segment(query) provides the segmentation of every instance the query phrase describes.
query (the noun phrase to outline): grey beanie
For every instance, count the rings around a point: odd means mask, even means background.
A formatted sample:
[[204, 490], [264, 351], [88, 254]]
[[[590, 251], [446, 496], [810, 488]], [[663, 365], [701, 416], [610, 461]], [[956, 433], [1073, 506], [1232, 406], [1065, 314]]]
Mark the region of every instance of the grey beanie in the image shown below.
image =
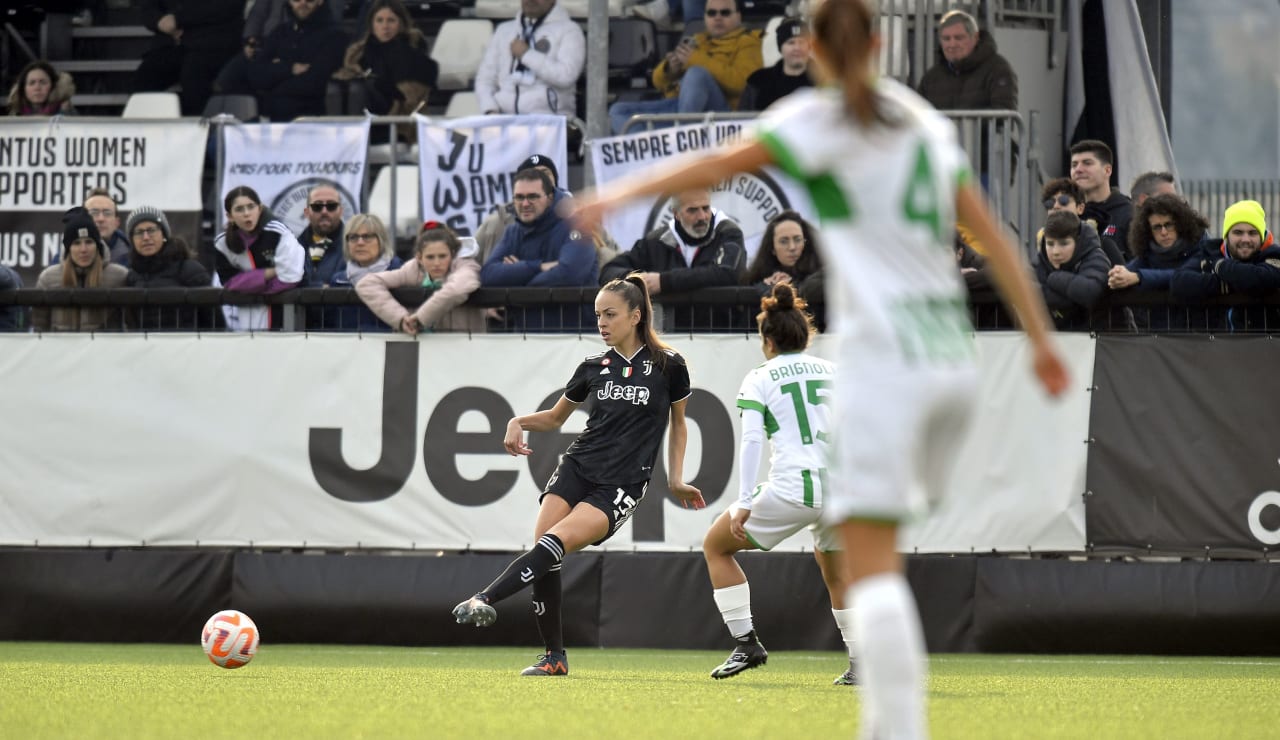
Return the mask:
[[133, 209], [126, 223], [126, 234], [131, 240], [135, 225], [148, 220], [155, 223], [160, 227], [164, 240], [168, 240], [171, 236], [171, 230], [166, 216], [162, 210], [153, 206], [142, 205]]

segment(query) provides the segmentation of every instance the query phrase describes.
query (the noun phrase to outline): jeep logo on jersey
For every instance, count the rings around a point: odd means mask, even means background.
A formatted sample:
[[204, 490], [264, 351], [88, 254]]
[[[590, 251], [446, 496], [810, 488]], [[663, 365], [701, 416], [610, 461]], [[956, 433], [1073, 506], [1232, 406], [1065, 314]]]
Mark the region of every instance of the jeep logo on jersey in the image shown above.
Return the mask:
[[322, 184], [336, 188], [343, 208], [343, 215], [347, 218], [359, 212], [357, 200], [341, 185], [323, 178], [305, 178], [289, 185], [274, 198], [269, 206], [273, 216], [285, 224], [292, 233], [299, 234], [311, 224], [302, 213], [307, 206], [310, 190]]
[[636, 386], [616, 384], [610, 379], [597, 393], [597, 397], [601, 400], [625, 400], [637, 405], [647, 405], [650, 397], [650, 389], [640, 386]]
[[[748, 260], [753, 257], [769, 221], [783, 211], [792, 207], [786, 193], [770, 175], [762, 173], [736, 175], [714, 187], [711, 192], [711, 205], [725, 216], [737, 223], [743, 232]], [[645, 228], [646, 234], [659, 227], [667, 227], [672, 218], [673, 199], [660, 199], [654, 203], [649, 212]]]

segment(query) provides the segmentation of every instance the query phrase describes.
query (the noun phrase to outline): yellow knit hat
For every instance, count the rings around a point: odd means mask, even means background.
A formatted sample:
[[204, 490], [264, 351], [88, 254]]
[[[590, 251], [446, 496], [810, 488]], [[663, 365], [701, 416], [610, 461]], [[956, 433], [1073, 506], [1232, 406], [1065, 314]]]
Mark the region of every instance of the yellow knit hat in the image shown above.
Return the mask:
[[1223, 239], [1226, 239], [1231, 227], [1241, 223], [1246, 223], [1256, 228], [1261, 238], [1265, 238], [1266, 232], [1264, 209], [1259, 202], [1252, 200], [1243, 200], [1235, 203], [1226, 209], [1223, 222]]

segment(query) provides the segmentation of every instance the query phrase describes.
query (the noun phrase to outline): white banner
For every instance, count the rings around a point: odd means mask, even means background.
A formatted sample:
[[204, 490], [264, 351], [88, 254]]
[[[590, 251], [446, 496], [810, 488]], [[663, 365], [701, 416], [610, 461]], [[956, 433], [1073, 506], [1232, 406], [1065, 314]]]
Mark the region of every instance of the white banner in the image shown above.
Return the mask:
[[82, 205], [87, 191], [104, 187], [118, 204], [121, 229], [131, 208], [147, 204], [165, 211], [173, 230], [194, 245], [199, 234], [199, 215], [202, 209], [201, 186], [208, 129], [208, 122], [185, 120], [144, 123], [114, 119], [0, 117], [0, 236], [0, 264], [16, 268], [26, 287], [33, 287], [40, 272], [61, 256], [63, 228], [60, 215], [71, 207]]
[[78, 120], [74, 117], [44, 118], [9, 117], [0, 120], [0, 211], [63, 211], [82, 204], [86, 191], [101, 187], [109, 191], [124, 211], [139, 204], [152, 205], [166, 211], [198, 211], [201, 207], [201, 183], [208, 122], [184, 120], [147, 123], [127, 121]]
[[[552, 405], [580, 359], [601, 349], [595, 337], [430, 335], [416, 342], [397, 337], [234, 335], [47, 336], [0, 336], [0, 402], [5, 418], [0, 435], [0, 545], [85, 546], [182, 545], [425, 549], [517, 549], [530, 547], [540, 486], [587, 417], [576, 411], [561, 432], [530, 436], [530, 458], [508, 457], [500, 444], [508, 418]], [[902, 543], [906, 551], [1077, 550], [1084, 548], [1082, 491], [1093, 344], [1084, 334], [1062, 337], [1077, 379], [1065, 400], [1051, 405], [1033, 387], [1022, 338], [983, 333], [982, 417], [961, 445], [967, 464], [955, 473], [950, 500], [926, 524], [905, 531]], [[685, 551], [699, 548], [706, 529], [736, 496], [738, 424], [734, 401], [742, 376], [762, 360], [754, 338], [699, 336], [672, 339], [689, 361], [693, 384], [686, 475], [701, 487], [711, 506], [697, 513], [662, 498], [666, 473], [658, 472], [636, 516], [605, 548]], [[780, 549], [811, 549], [811, 536], [801, 532]]]
[[[591, 140], [591, 156], [595, 182], [601, 185], [670, 158], [734, 142], [742, 135], [751, 122], [735, 120], [669, 128]], [[767, 168], [760, 173], [738, 174], [719, 184], [712, 190], [711, 203], [741, 226], [749, 260], [755, 256], [768, 221], [784, 210], [794, 210], [816, 224], [816, 212], [805, 189], [773, 168]], [[671, 218], [670, 199], [661, 198], [648, 201], [638, 201], [610, 213], [603, 222], [606, 229], [622, 249], [627, 250], [652, 229], [668, 224]]]
[[[347, 216], [362, 212], [360, 194], [364, 183], [370, 123], [366, 120], [351, 122], [318, 122], [251, 124], [231, 124], [222, 127], [225, 156], [219, 200], [234, 187], [246, 185], [254, 189], [272, 213], [296, 234], [302, 232], [309, 224], [304, 214], [310, 189], [321, 184], [335, 185]], [[217, 216], [218, 229], [222, 228], [227, 215], [219, 205]]]
[[422, 211], [427, 217], [447, 224], [461, 235], [472, 235], [491, 211], [512, 200], [512, 178], [520, 164], [534, 153], [552, 158], [559, 176], [558, 187], [567, 188], [568, 172], [566, 123], [564, 117], [556, 115], [529, 114], [476, 116], [453, 119], [434, 119], [417, 115], [422, 202]]

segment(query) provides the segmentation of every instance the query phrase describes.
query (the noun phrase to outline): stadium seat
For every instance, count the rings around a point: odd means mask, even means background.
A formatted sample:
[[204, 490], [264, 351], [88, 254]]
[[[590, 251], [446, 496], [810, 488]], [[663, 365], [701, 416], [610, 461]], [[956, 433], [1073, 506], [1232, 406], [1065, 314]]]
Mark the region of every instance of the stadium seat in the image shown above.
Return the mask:
[[439, 64], [438, 88], [442, 90], [462, 90], [472, 87], [476, 72], [483, 58], [485, 48], [493, 33], [493, 24], [485, 19], [448, 19], [441, 26], [437, 35], [430, 56]]
[[[393, 238], [409, 238], [416, 237], [422, 220], [421, 209], [419, 167], [410, 165], [384, 166], [376, 175], [370, 190], [368, 205], [368, 212], [377, 216], [386, 224]], [[395, 179], [395, 211], [394, 222], [392, 216], [392, 199], [391, 188], [393, 175]]]
[[762, 39], [762, 45], [763, 67], [770, 67], [777, 63], [781, 58], [781, 53], [777, 45], [776, 38], [777, 30], [784, 18], [783, 16], [773, 16], [767, 23]]
[[469, 90], [462, 90], [452, 94], [445, 111], [445, 117], [450, 118], [477, 115], [481, 114], [478, 99], [475, 93]]
[[658, 58], [656, 25], [650, 20], [641, 18], [620, 18], [609, 22], [608, 66], [610, 78], [646, 77], [652, 67], [656, 65]]
[[179, 97], [176, 93], [166, 92], [139, 92], [130, 95], [120, 117], [131, 119], [145, 118], [162, 119], [181, 118]]
[[[558, 0], [558, 4], [562, 6], [571, 17], [577, 19], [584, 19], [588, 17], [589, 13], [590, 0]], [[637, 0], [608, 0], [608, 15], [613, 18], [625, 17], [631, 5], [636, 4]], [[483, 0], [476, 0], [478, 5]]]
[[215, 95], [210, 97], [204, 108], [202, 116], [207, 118], [222, 114], [228, 114], [240, 121], [245, 122], [256, 121], [259, 117], [257, 102], [255, 97], [250, 95]]
[[477, 18], [495, 19], [500, 21], [513, 19], [521, 8], [520, 0], [475, 0], [474, 11]]

